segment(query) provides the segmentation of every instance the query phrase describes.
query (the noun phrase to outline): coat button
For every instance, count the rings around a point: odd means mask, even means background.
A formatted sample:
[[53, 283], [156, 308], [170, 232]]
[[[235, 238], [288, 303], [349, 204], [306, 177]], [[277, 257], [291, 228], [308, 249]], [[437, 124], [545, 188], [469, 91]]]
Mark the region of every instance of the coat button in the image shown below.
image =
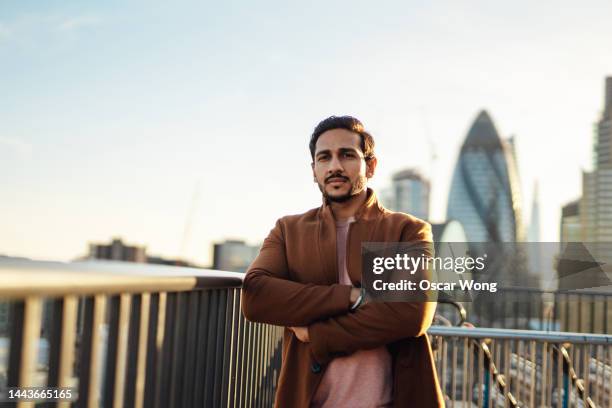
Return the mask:
[[321, 365], [319, 363], [315, 362], [311, 364], [311, 371], [316, 374], [317, 372], [318, 374], [321, 370]]

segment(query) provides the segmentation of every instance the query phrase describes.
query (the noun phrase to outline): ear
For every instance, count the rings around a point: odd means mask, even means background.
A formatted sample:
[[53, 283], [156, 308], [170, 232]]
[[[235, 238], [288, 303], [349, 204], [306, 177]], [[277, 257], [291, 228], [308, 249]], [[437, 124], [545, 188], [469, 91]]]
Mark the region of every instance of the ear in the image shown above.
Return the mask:
[[314, 167], [314, 162], [311, 162], [311, 167], [313, 176], [313, 180], [316, 184], [317, 182], [316, 176], [315, 172]]
[[377, 167], [377, 159], [374, 155], [371, 159], [366, 161], [366, 176], [368, 179], [373, 177], [375, 173], [376, 165]]

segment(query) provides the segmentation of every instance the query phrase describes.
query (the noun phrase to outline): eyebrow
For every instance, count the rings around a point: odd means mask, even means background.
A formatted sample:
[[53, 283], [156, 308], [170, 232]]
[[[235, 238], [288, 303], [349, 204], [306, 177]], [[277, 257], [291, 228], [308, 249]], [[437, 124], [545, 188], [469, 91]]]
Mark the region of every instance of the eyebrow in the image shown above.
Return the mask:
[[[339, 148], [338, 151], [340, 153], [348, 153], [346, 152], [358, 153], [358, 150], [355, 148], [349, 147], [351, 148], [344, 147], [343, 148]], [[316, 153], [315, 157], [317, 157], [324, 154], [330, 154], [331, 152], [330, 148], [325, 150], [322, 150]]]

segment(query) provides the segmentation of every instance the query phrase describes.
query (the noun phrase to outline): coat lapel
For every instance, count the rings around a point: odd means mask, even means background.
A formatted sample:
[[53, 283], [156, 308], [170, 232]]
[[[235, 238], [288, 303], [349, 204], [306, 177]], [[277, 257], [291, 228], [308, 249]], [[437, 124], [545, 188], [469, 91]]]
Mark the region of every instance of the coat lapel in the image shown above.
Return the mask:
[[319, 227], [318, 242], [326, 283], [331, 284], [338, 283], [338, 275], [336, 257], [336, 229], [334, 217], [330, 206], [324, 204], [319, 213]]
[[[373, 190], [368, 189], [368, 195], [366, 201], [355, 216], [355, 221], [350, 225], [347, 258], [347, 268], [351, 281], [355, 284], [361, 282], [361, 244], [373, 239], [378, 218], [381, 210], [376, 196]], [[319, 229], [318, 238], [319, 252], [321, 256], [325, 277], [327, 284], [338, 283], [336, 229], [334, 216], [330, 206], [325, 202], [319, 212]]]

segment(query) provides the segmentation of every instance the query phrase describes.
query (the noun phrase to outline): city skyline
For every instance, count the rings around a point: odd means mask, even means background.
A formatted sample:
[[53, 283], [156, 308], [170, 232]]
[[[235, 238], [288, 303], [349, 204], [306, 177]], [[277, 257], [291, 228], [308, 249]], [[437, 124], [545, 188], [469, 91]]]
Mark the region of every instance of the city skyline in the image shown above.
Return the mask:
[[[0, 203], [0, 254], [67, 261], [86, 252], [88, 242], [105, 241], [116, 235], [168, 258], [184, 257], [204, 266], [211, 263], [212, 243], [237, 238], [258, 244], [280, 216], [304, 211], [320, 204], [320, 193], [312, 181], [307, 145], [309, 134], [320, 119], [331, 114], [353, 114], [362, 120], [377, 142], [379, 168], [371, 184], [379, 193], [394, 171], [406, 167], [419, 168], [431, 183], [431, 221], [443, 222], [452, 171], [463, 139], [475, 114], [483, 108], [491, 112], [502, 137], [515, 136], [523, 209], [531, 202], [530, 185], [539, 180], [542, 241], [558, 241], [561, 206], [581, 195], [581, 169], [591, 169], [593, 128], [601, 113], [603, 78], [611, 74], [612, 56], [602, 53], [612, 32], [608, 19], [612, 6], [603, 0], [581, 10], [563, 6], [553, 17], [545, 6], [522, 3], [493, 6], [485, 2], [474, 2], [471, 7], [445, 2], [431, 6], [397, 2], [374, 8], [360, 2], [344, 8], [340, 3], [306, 5], [263, 4], [233, 9], [227, 5], [188, 3], [177, 5], [90, 5], [72, 2], [49, 5], [8, 4], [1, 6], [0, 29], [1, 86], [7, 97], [0, 109], [0, 181], [3, 187]], [[186, 228], [198, 180], [201, 185], [190, 228]], [[183, 255], [182, 243], [186, 230], [190, 230]], [[529, 4], [529, 17], [519, 11]]]

